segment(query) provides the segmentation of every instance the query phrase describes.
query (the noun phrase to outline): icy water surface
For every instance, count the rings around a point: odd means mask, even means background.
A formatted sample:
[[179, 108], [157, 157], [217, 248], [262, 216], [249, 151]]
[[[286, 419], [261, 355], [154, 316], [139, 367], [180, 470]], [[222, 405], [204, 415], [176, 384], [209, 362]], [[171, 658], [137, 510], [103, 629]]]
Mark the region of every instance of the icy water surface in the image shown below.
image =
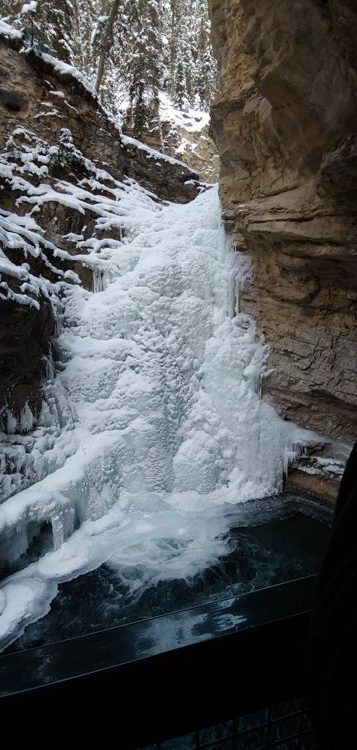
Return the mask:
[[50, 643], [133, 621], [158, 615], [262, 588], [317, 572], [329, 534], [329, 513], [311, 502], [289, 495], [249, 502], [239, 511], [231, 511], [227, 517], [230, 529], [223, 535], [229, 552], [218, 559], [216, 563], [192, 577], [174, 578], [167, 580], [146, 580], [133, 592], [128, 580], [129, 570], [106, 563], [96, 570], [60, 585], [48, 615], [26, 629], [25, 634], [8, 649], [12, 651]]

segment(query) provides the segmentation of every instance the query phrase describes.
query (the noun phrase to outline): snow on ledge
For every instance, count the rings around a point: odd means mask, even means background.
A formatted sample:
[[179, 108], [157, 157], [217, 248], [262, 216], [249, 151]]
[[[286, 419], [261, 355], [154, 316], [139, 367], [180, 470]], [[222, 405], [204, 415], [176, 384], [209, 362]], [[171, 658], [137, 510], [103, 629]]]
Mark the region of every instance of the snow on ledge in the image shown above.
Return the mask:
[[164, 154], [137, 140], [129, 136], [122, 134], [121, 137], [123, 145], [132, 145], [141, 150], [146, 152], [151, 158], [159, 159], [160, 160], [165, 161], [175, 166], [179, 166], [192, 173], [193, 171], [187, 164], [168, 155]]
[[96, 98], [94, 92], [92, 88], [85, 77], [78, 69], [73, 66], [63, 62], [57, 58], [47, 53], [41, 52], [35, 50], [37, 56], [41, 58], [44, 62], [50, 64], [56, 72], [63, 76], [67, 75], [75, 79], [80, 82], [87, 91], [91, 94], [93, 98]]
[[12, 26], [1, 20], [0, 21], [0, 35], [4, 36], [11, 39], [22, 39], [22, 32], [19, 31]]

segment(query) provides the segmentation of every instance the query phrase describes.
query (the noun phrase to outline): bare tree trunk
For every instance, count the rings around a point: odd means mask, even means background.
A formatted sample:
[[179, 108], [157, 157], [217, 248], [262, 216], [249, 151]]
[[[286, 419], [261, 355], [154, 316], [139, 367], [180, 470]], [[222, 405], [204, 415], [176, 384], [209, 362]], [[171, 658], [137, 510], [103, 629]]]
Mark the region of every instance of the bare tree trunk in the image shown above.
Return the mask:
[[100, 90], [103, 78], [105, 68], [105, 64], [111, 47], [113, 42], [113, 29], [118, 13], [120, 2], [120, 0], [113, 0], [111, 9], [107, 25], [104, 36], [102, 49], [99, 60], [97, 76], [95, 87], [95, 92], [98, 94]]
[[171, 0], [171, 33], [170, 56], [170, 77], [171, 79], [170, 84], [171, 96], [174, 97], [175, 93], [175, 78], [176, 72], [178, 36], [178, 0]]
[[77, 0], [72, 0], [73, 12], [73, 24], [75, 37], [74, 44], [74, 65], [83, 69], [84, 67], [84, 61], [83, 46], [80, 42], [81, 37], [80, 33], [79, 18], [79, 11], [78, 4]]

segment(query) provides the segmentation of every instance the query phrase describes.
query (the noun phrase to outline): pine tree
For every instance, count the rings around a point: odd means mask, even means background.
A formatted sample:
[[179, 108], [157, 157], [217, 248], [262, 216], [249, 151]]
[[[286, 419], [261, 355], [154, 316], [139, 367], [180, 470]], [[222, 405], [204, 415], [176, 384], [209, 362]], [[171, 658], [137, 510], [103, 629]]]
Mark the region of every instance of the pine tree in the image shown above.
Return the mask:
[[210, 24], [207, 0], [0, 0], [0, 8], [4, 18], [24, 31], [27, 43], [40, 50], [49, 52], [63, 61], [72, 63], [82, 71], [91, 85], [96, 89], [104, 106], [117, 118], [126, 110], [124, 117], [127, 127], [140, 138], [145, 133], [160, 132], [160, 91], [168, 93], [181, 110], [190, 106], [208, 108], [215, 90], [216, 68], [210, 42]]
[[[216, 71], [210, 43], [210, 23], [206, 0], [121, 0], [110, 38], [110, 48], [106, 56], [105, 70], [101, 81], [100, 92], [102, 103], [114, 113], [121, 102], [127, 101], [130, 114], [126, 120], [127, 126], [138, 136], [144, 132], [160, 128], [158, 99], [160, 90], [168, 92], [182, 110], [189, 105], [209, 106], [214, 88]], [[112, 4], [111, 0], [88, 0], [88, 6], [97, 5], [94, 13], [90, 9], [84, 15], [92, 14], [92, 26], [91, 43], [86, 42], [87, 51], [86, 72], [93, 82], [97, 74], [100, 53], [105, 47], [104, 37]], [[86, 0], [76, 0], [80, 6]]]
[[22, 0], [11, 4], [9, 8], [8, 19], [18, 28], [23, 31], [26, 42], [40, 51], [48, 52], [67, 63], [71, 63], [74, 55], [74, 21], [76, 13], [76, 0], [29, 0], [31, 1]]
[[160, 0], [131, 0], [132, 9], [130, 18], [131, 22], [130, 27], [131, 32], [128, 47], [130, 51], [127, 55], [128, 64], [126, 74], [129, 92], [130, 108], [130, 122], [133, 133], [139, 138], [144, 132], [160, 128], [159, 105], [159, 92], [163, 73], [162, 32], [162, 9]]
[[187, 100], [187, 82], [185, 78], [185, 72], [183, 62], [180, 60], [177, 65], [176, 70], [174, 90], [174, 101], [181, 110]]
[[102, 83], [105, 65], [108, 54], [114, 42], [113, 33], [114, 27], [118, 14], [120, 0], [113, 0], [111, 9], [103, 36], [102, 49], [100, 54], [95, 89], [96, 93], [98, 94]]
[[216, 71], [210, 41], [210, 23], [207, 8], [206, 0], [197, 0], [197, 23], [196, 34], [197, 44], [196, 75], [195, 90], [199, 97], [202, 105], [210, 104], [215, 88], [215, 77]]
[[[178, 0], [170, 0], [170, 22], [171, 26], [170, 31], [170, 92], [172, 97], [177, 97], [177, 77], [178, 67], [177, 63], [178, 55], [178, 45], [180, 18], [181, 14], [180, 13], [182, 6]], [[182, 62], [181, 64], [180, 74], [183, 78]], [[182, 81], [180, 84], [182, 90]]]
[[74, 63], [86, 76], [89, 82], [94, 85], [98, 69], [98, 63], [101, 47], [101, 43], [108, 17], [107, 8], [103, 3], [103, 0], [76, 0], [77, 13], [76, 14], [76, 25], [77, 43], [75, 46], [75, 52]]

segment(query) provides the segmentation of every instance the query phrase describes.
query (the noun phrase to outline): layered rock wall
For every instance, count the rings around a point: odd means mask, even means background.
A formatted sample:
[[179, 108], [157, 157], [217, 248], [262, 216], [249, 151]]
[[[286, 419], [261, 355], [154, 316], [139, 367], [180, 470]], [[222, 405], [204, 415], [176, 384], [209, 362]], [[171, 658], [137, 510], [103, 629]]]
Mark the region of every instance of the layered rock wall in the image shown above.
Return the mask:
[[264, 395], [276, 405], [283, 415], [328, 437], [349, 443], [356, 437], [357, 405], [356, 373], [357, 355], [356, 323], [357, 249], [357, 7], [353, 0], [210, 0], [213, 41], [220, 68], [220, 88], [212, 113], [212, 130], [221, 157], [221, 194], [225, 220], [239, 249], [249, 256], [253, 273], [241, 296], [241, 308], [256, 318], [259, 331], [270, 345], [271, 374], [264, 380]]

